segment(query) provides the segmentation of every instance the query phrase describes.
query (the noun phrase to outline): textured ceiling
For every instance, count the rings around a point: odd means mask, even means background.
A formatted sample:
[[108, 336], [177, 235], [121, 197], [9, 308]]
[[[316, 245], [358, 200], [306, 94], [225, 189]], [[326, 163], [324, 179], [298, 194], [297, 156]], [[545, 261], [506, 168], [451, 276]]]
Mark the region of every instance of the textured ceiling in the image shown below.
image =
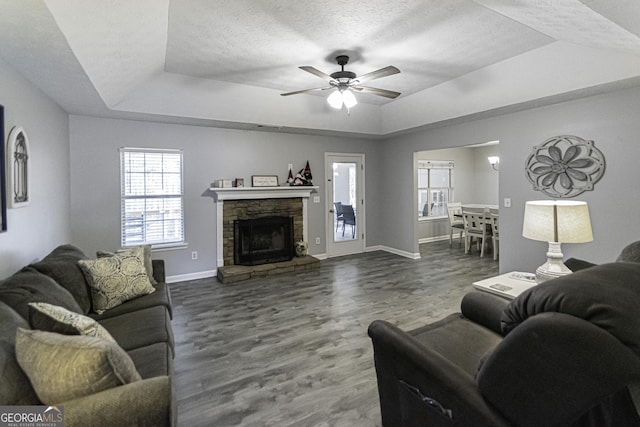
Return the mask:
[[[358, 93], [361, 111], [382, 115], [381, 105], [392, 107], [406, 97], [427, 98], [442, 85], [454, 84], [458, 91], [454, 104], [465, 93], [461, 83], [487, 70], [532, 56], [559, 43], [580, 52], [605, 51], [619, 74], [607, 76], [601, 70], [588, 84], [610, 83], [618, 79], [640, 76], [640, 38], [640, 1], [580, 0], [382, 0], [355, 2], [343, 0], [308, 1], [274, 0], [113, 0], [0, 0], [0, 56], [71, 113], [127, 117], [136, 114], [170, 121], [169, 117], [199, 119], [241, 124], [248, 122], [275, 124], [284, 120], [272, 113], [251, 110], [277, 110], [281, 117], [291, 117], [289, 126], [360, 131], [357, 117], [350, 124], [320, 103], [325, 93], [282, 98], [278, 93], [323, 86], [322, 80], [296, 67], [307, 64], [328, 73], [339, 70], [334, 59], [337, 54], [347, 54], [352, 58], [346, 68], [360, 75], [392, 64], [402, 73], [369, 82], [371, 86], [403, 92], [397, 100]], [[385, 133], [383, 129], [364, 132]], [[214, 104], [216, 99], [226, 107]]]

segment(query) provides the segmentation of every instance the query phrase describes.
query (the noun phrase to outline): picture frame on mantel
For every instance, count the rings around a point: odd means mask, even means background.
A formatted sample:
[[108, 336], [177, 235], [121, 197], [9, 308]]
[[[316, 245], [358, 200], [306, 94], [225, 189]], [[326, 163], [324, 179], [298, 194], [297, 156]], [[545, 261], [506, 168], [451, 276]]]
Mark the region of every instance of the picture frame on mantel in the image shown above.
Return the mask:
[[279, 187], [278, 179], [278, 175], [253, 175], [251, 178], [252, 187]]
[[[6, 171], [5, 167], [6, 163], [5, 158], [5, 146], [4, 142], [0, 146], [0, 232], [4, 232], [7, 231], [7, 218], [6, 181]], [[0, 105], [0, 134], [4, 141], [4, 109], [3, 105]]]

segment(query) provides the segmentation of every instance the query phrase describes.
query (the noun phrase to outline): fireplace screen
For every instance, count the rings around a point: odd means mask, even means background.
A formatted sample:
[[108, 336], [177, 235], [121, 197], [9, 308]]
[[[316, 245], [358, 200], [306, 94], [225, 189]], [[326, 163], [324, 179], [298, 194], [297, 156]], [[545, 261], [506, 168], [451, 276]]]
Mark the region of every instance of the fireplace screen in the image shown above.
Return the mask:
[[239, 265], [255, 265], [292, 260], [294, 253], [293, 217], [286, 217], [275, 216], [234, 221], [234, 264]]

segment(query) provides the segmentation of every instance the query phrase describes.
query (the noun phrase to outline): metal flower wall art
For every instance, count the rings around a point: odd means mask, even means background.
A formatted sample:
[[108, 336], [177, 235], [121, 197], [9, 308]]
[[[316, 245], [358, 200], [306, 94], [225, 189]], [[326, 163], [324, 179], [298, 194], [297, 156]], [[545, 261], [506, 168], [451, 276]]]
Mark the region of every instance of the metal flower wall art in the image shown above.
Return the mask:
[[588, 190], [592, 190], [596, 182], [603, 176], [605, 169], [605, 160], [602, 152], [595, 147], [593, 141], [583, 139], [579, 137], [570, 135], [563, 135], [550, 138], [540, 145], [534, 147], [525, 164], [525, 173], [528, 179], [532, 183], [534, 190], [542, 192], [554, 198], [569, 198], [574, 197]]

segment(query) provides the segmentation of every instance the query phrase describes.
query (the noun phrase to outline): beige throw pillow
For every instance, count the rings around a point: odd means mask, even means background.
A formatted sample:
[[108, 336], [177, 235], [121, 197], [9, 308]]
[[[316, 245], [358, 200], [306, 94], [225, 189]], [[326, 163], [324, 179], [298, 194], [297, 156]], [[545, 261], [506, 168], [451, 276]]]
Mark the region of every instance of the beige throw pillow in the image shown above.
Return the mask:
[[99, 392], [108, 389], [140, 380], [142, 380], [128, 354], [114, 342], [82, 335], [72, 336], [40, 331], [18, 328], [16, 335], [16, 357], [19, 364], [30, 380], [40, 400], [46, 405], [59, 404], [69, 400]]
[[134, 251], [138, 257], [141, 252], [135, 252], [141, 250], [143, 263], [147, 272], [147, 274], [152, 285], [158, 284], [153, 275], [153, 267], [151, 255], [152, 253], [152, 245], [141, 245], [139, 246], [130, 247], [118, 249], [115, 253], [111, 252], [103, 251], [97, 251], [97, 258], [112, 256], [116, 254], [121, 254]]
[[93, 309], [96, 313], [101, 314], [105, 311], [133, 298], [151, 293], [156, 290], [149, 280], [143, 261], [143, 248], [93, 260], [82, 260], [78, 261], [87, 279], [91, 290]]
[[93, 319], [78, 313], [73, 312], [62, 307], [46, 303], [39, 302], [37, 303], [29, 303], [29, 322], [32, 329], [58, 333], [68, 335], [82, 335], [91, 336], [108, 340], [115, 341], [106, 329]]

